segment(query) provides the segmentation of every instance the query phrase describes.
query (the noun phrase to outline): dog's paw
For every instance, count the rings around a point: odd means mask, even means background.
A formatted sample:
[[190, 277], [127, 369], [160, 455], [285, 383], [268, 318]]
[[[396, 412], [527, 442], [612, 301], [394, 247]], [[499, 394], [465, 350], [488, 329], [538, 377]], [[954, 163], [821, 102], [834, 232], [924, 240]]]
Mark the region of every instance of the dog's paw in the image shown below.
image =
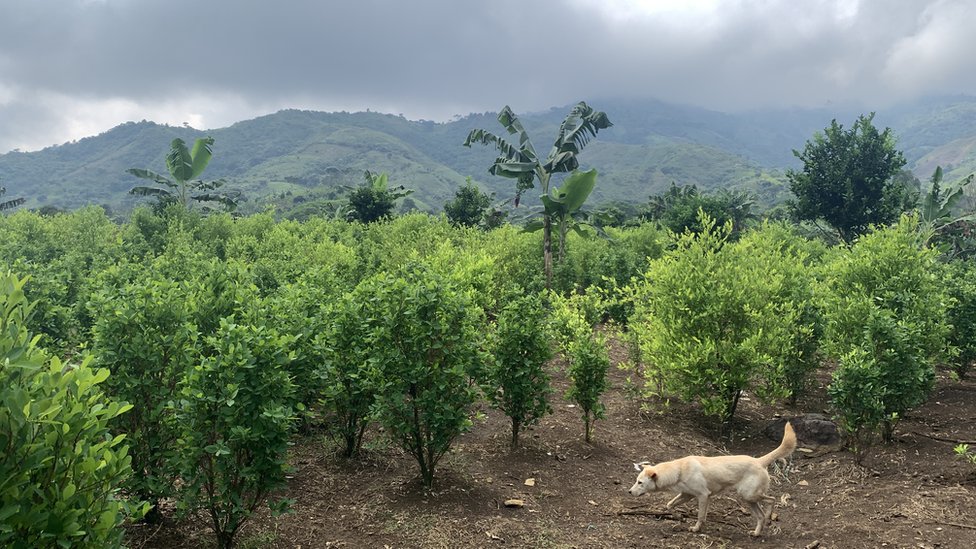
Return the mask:
[[694, 533], [700, 532], [701, 526], [698, 522], [696, 524], [690, 527], [689, 530], [690, 531]]

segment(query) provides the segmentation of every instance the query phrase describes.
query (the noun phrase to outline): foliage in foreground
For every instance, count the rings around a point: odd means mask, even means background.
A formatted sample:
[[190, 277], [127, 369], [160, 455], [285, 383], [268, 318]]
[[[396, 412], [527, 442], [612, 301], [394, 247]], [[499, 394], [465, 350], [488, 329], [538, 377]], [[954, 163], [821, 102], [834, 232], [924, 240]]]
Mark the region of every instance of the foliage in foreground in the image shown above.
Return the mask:
[[[294, 415], [292, 408], [293, 386], [287, 372], [292, 337], [279, 335], [273, 328], [262, 325], [236, 324], [234, 317], [224, 317], [214, 336], [208, 337], [208, 345], [214, 352], [188, 373], [183, 384], [179, 416], [181, 427], [182, 477], [185, 483], [180, 503], [184, 511], [203, 509], [210, 518], [220, 548], [231, 548], [235, 536], [246, 521], [271, 493], [285, 484], [286, 457]], [[269, 504], [275, 512], [284, 511], [287, 500]]]
[[137, 516], [146, 511], [121, 499], [119, 489], [132, 473], [124, 435], [113, 436], [109, 430], [110, 422], [133, 407], [108, 399], [100, 386], [110, 374], [106, 369], [92, 370], [87, 360], [78, 365], [63, 364], [56, 358], [50, 358], [37, 346], [38, 340], [29, 334], [25, 324], [31, 309], [23, 295], [24, 281], [9, 273], [0, 276], [0, 397], [4, 405], [0, 408], [0, 495], [0, 545], [13, 548], [62, 547], [102, 548], [120, 546], [123, 533], [121, 526], [127, 515]]

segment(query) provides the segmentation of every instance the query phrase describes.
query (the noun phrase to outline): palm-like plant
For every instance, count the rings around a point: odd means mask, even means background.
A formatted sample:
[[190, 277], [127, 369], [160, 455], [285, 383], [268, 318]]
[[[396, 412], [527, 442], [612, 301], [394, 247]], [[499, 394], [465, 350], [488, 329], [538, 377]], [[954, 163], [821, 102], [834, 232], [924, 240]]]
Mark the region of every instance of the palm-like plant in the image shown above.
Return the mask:
[[[591, 138], [595, 137], [599, 130], [609, 128], [612, 124], [604, 112], [594, 110], [583, 101], [574, 106], [561, 124], [552, 148], [544, 161], [537, 154], [526, 131], [518, 118], [509, 106], [505, 106], [498, 115], [498, 121], [510, 135], [518, 135], [518, 145], [513, 145], [503, 138], [483, 129], [471, 130], [463, 145], [469, 147], [474, 143], [494, 146], [500, 153], [488, 171], [494, 175], [518, 180], [516, 186], [515, 204], [517, 208], [523, 192], [534, 187], [537, 178], [542, 191], [544, 206], [547, 200], [555, 204], [566, 199], [550, 196], [550, 179], [554, 173], [572, 172], [579, 167], [578, 155]], [[556, 212], [548, 205], [543, 213], [543, 251], [547, 287], [551, 285], [552, 271], [552, 248], [551, 244], [552, 218]]]
[[[5, 201], [0, 201], [0, 211], [11, 209], [24, 203], [25, 199], [23, 197]], [[2, 196], [6, 191], [5, 187], [0, 186], [0, 196]]]
[[226, 183], [222, 180], [206, 182], [198, 179], [211, 160], [214, 137], [197, 138], [191, 151], [182, 139], [177, 138], [172, 141], [170, 151], [166, 157], [166, 163], [171, 179], [147, 169], [134, 168], [126, 170], [128, 174], [157, 183], [158, 187], [138, 186], [129, 190], [130, 194], [141, 196], [155, 196], [162, 203], [178, 203], [185, 208], [191, 199], [198, 202], [214, 202], [222, 204], [226, 210], [233, 211], [242, 198], [240, 191], [217, 191]]

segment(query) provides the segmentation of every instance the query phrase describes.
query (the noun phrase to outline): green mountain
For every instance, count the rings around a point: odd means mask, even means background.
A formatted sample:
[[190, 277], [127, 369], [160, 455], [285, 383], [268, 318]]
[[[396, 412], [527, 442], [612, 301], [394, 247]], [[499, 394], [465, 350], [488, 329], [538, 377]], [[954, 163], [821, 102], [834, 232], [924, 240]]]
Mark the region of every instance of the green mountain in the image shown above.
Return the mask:
[[[209, 134], [215, 138], [214, 158], [204, 175], [206, 180], [222, 178], [249, 197], [244, 210], [260, 210], [273, 203], [281, 212], [314, 200], [338, 199], [349, 186], [361, 184], [363, 170], [389, 173], [391, 183], [415, 189], [409, 205], [425, 210], [438, 211], [468, 176], [502, 200], [511, 196], [512, 182], [487, 175], [495, 151], [485, 147], [462, 148], [461, 144], [469, 130], [480, 127], [503, 133], [493, 113], [474, 114], [446, 123], [414, 121], [387, 114], [287, 110], [206, 132], [144, 121], [125, 123], [102, 134], [35, 152], [12, 152], [0, 156], [0, 181], [10, 197], [26, 197], [28, 208], [51, 206], [68, 209], [98, 203], [123, 212], [143, 200], [126, 194], [130, 188], [143, 183], [124, 171], [135, 166], [165, 173], [164, 157], [174, 137], [192, 140]], [[789, 197], [784, 169], [797, 166], [793, 151], [834, 118], [848, 127], [859, 112], [799, 109], [730, 114], [654, 101], [593, 100], [590, 104], [606, 112], [615, 125], [598, 136], [580, 156], [585, 168], [596, 167], [600, 173], [594, 201], [643, 202], [675, 181], [709, 190], [725, 187], [744, 189], [756, 193], [761, 204], [770, 205]], [[976, 166], [976, 97], [950, 97], [922, 101], [878, 112], [875, 124], [892, 127], [918, 178], [926, 181], [937, 163], [947, 169], [947, 180]], [[541, 155], [545, 153], [569, 106], [523, 115], [522, 119]]]

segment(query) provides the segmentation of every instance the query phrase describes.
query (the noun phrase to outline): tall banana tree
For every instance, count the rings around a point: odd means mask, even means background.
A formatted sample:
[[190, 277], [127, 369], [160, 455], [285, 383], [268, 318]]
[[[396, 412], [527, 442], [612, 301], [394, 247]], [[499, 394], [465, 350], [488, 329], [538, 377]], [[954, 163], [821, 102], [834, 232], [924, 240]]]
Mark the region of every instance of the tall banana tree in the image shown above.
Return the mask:
[[155, 196], [162, 203], [174, 202], [186, 207], [191, 199], [198, 202], [214, 202], [222, 204], [228, 211], [234, 210], [241, 199], [241, 193], [237, 191], [230, 192], [218, 190], [226, 183], [222, 180], [205, 182], [198, 179], [211, 160], [214, 137], [197, 138], [191, 151], [182, 139], [177, 138], [172, 141], [170, 150], [166, 157], [166, 163], [171, 179], [147, 169], [134, 168], [126, 170], [128, 174], [157, 183], [158, 187], [138, 186], [129, 190], [130, 194], [141, 196]]
[[[572, 172], [579, 167], [578, 155], [591, 138], [595, 137], [599, 130], [609, 128], [612, 124], [604, 112], [594, 110], [582, 101], [573, 107], [560, 126], [554, 144], [545, 160], [540, 159], [534, 148], [528, 135], [517, 116], [509, 106], [505, 106], [498, 115], [498, 121], [509, 134], [518, 136], [518, 144], [514, 145], [503, 138], [483, 129], [471, 130], [463, 145], [469, 147], [474, 143], [494, 146], [500, 153], [488, 171], [493, 175], [509, 178], [516, 180], [515, 206], [518, 207], [522, 193], [534, 187], [537, 178], [541, 189], [544, 205], [547, 199], [552, 201], [550, 194], [550, 179], [554, 173]], [[547, 207], [543, 214], [543, 250], [546, 285], [551, 287], [552, 271], [552, 224], [555, 210]]]

